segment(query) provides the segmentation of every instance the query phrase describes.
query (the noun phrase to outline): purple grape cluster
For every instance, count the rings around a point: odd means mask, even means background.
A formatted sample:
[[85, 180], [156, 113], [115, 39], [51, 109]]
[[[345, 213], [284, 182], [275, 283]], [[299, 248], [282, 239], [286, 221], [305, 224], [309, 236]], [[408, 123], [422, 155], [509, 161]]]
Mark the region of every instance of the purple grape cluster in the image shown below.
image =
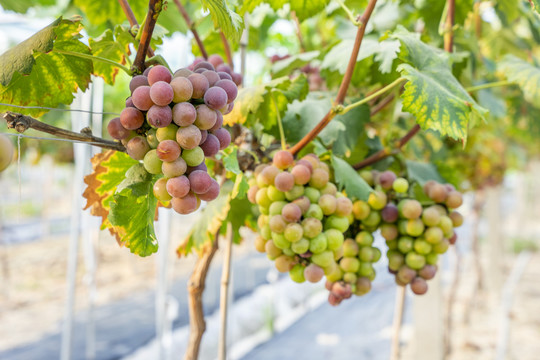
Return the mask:
[[211, 201], [217, 198], [220, 190], [219, 183], [208, 174], [205, 162], [205, 157], [214, 157], [219, 151], [228, 147], [231, 141], [230, 133], [223, 127], [223, 115], [231, 112], [238, 93], [237, 83], [242, 79], [227, 66], [219, 55], [213, 55], [206, 61], [198, 59], [187, 68], [178, 69], [173, 75], [165, 66], [158, 65], [147, 69], [143, 74], [133, 77], [130, 83], [131, 96], [126, 100], [126, 106], [118, 117], [111, 120], [108, 125], [109, 134], [115, 139], [120, 140], [126, 147], [127, 152], [134, 160], [142, 160], [145, 168], [150, 174], [163, 174], [164, 176], [155, 182], [153, 190], [157, 199], [164, 202], [171, 201], [172, 209], [181, 214], [188, 214], [198, 210], [201, 200]]

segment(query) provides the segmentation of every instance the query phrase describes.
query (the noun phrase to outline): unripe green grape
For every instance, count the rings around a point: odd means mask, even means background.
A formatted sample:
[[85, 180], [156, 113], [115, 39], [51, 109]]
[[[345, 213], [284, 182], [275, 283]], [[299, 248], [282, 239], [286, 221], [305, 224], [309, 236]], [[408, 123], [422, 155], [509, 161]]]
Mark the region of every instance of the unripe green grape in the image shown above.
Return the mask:
[[389, 266], [390, 269], [394, 271], [398, 271], [405, 261], [405, 257], [400, 253], [399, 252], [394, 250], [390, 250], [387, 254]]
[[357, 278], [358, 278], [356, 274], [357, 273], [351, 272], [346, 272], [343, 276], [343, 281], [350, 284], [356, 284]]
[[374, 250], [373, 252], [372, 247], [364, 246], [366, 247], [361, 247], [359, 253], [359, 259], [363, 262], [373, 262], [374, 254]]
[[261, 214], [267, 215], [269, 214], [268, 209], [267, 207], [259, 206], [258, 209]]
[[204, 153], [201, 147], [198, 146], [193, 149], [185, 150], [182, 151], [182, 157], [185, 161], [188, 166], [194, 167], [199, 165], [203, 162], [205, 158]]
[[304, 232], [304, 236], [311, 239], [315, 237], [321, 233], [323, 227], [321, 221], [317, 219], [313, 218], [307, 218], [302, 221], [302, 224]]
[[398, 223], [398, 232], [401, 234], [407, 234], [407, 226], [408, 220], [400, 220]]
[[356, 286], [355, 295], [360, 296], [364, 295], [370, 292], [371, 288], [371, 280], [365, 277], [359, 277], [356, 282]]
[[300, 264], [296, 264], [290, 271], [289, 273], [290, 277], [293, 281], [298, 283], [302, 283], [306, 281], [304, 274], [304, 266]]
[[372, 261], [370, 262], [374, 263], [378, 262], [380, 259], [382, 255], [381, 250], [375, 247], [370, 248], [372, 249], [373, 254]]
[[284, 235], [286, 240], [293, 243], [298, 241], [302, 239], [303, 235], [303, 228], [300, 224], [296, 223], [291, 223], [286, 226], [286, 227], [284, 231]]
[[343, 255], [348, 257], [352, 257], [357, 256], [359, 250], [359, 246], [358, 245], [354, 239], [349, 238], [343, 241]]
[[167, 179], [165, 178], [161, 178], [156, 181], [156, 182], [153, 187], [153, 191], [154, 195], [159, 201], [164, 202], [169, 201], [173, 198], [172, 197], [168, 192], [166, 187]]
[[388, 250], [397, 250], [398, 248], [398, 241], [396, 238], [395, 240], [387, 241], [386, 240], [386, 244], [388, 248]]
[[254, 242], [255, 248], [258, 252], [263, 253], [267, 250], [265, 249], [266, 241], [266, 240], [259, 235], [259, 236], [256, 237]]
[[268, 224], [260, 228], [260, 233], [262, 237], [266, 240], [269, 240], [271, 237], [272, 239], [272, 233], [271, 229], [270, 229]]
[[156, 136], [156, 129], [151, 129], [147, 131], [146, 135], [146, 139], [151, 149], [156, 149], [159, 144], [159, 141]]
[[447, 216], [442, 216], [440, 220], [439, 226], [442, 230], [444, 234], [445, 237], [451, 237], [453, 234], [453, 224], [451, 219]]
[[442, 241], [437, 244], [433, 245], [432, 251], [436, 254], [443, 254], [448, 250], [449, 246], [450, 245], [448, 240], [447, 239], [443, 239]]
[[375, 274], [375, 270], [371, 264], [372, 263], [360, 263], [359, 270], [358, 268], [357, 274], [361, 277], [366, 277], [371, 279]]
[[337, 205], [337, 202], [335, 196], [328, 194], [323, 194], [319, 199], [318, 203], [323, 212], [324, 215], [330, 215], [334, 213], [336, 209]]
[[289, 191], [285, 192], [285, 196], [287, 200], [292, 201], [304, 195], [304, 187], [299, 185], [294, 185], [292, 189]]
[[311, 187], [317, 188], [318, 189], [322, 189], [325, 187], [329, 180], [329, 174], [326, 170], [319, 168], [316, 169], [314, 169], [309, 183]]
[[273, 215], [269, 220], [269, 226], [272, 232], [280, 234], [283, 233], [287, 225], [285, 221], [282, 217], [281, 215]]
[[317, 254], [313, 254], [311, 258], [312, 262], [324, 268], [329, 266], [333, 263], [335, 263], [334, 257], [332, 251], [327, 250]]
[[315, 218], [319, 220], [322, 220], [324, 216], [322, 210], [319, 205], [315, 204], [311, 204], [308, 209], [308, 210], [305, 215], [307, 217]]
[[427, 264], [434, 265], [436, 265], [438, 262], [438, 254], [433, 253], [429, 253], [431, 254], [426, 255], [426, 260]]
[[285, 194], [272, 185], [268, 186], [267, 194], [271, 201], [281, 201], [285, 200]]
[[384, 192], [380, 191], [375, 191], [371, 192], [368, 199], [368, 203], [372, 209], [379, 210], [383, 209], [386, 206], [387, 202], [387, 196]]
[[181, 157], [172, 162], [163, 162], [162, 167], [162, 173], [163, 173], [165, 177], [171, 178], [180, 176], [185, 174], [185, 173], [187, 169], [187, 165], [184, 160]]
[[291, 244], [291, 249], [294, 253], [299, 254], [303, 254], [307, 252], [309, 250], [310, 242], [307, 238], [303, 238], [298, 241]]
[[336, 196], [337, 192], [337, 188], [336, 185], [330, 182], [328, 182], [325, 187], [320, 190], [321, 194], [322, 195], [327, 194], [331, 195]]
[[316, 189], [312, 187], [308, 187], [304, 188], [304, 195], [309, 199], [312, 204], [317, 204], [319, 199], [321, 195], [319, 191], [319, 190]]
[[286, 255], [281, 255], [275, 259], [275, 266], [278, 271], [282, 273], [283, 273], [287, 272], [291, 270], [295, 264], [295, 260], [291, 257]]
[[406, 193], [408, 190], [409, 186], [409, 182], [404, 178], [400, 178], [402, 177], [395, 179], [392, 185], [392, 187], [396, 192], [401, 193]]
[[271, 200], [268, 198], [267, 193], [267, 188], [260, 188], [256, 195], [256, 203], [261, 206], [267, 208], [272, 204]]
[[[288, 204], [287, 202], [283, 201], [274, 201], [276, 202], [272, 202], [269, 207], [269, 215], [281, 215], [282, 211], [284, 206]], [[268, 190], [266, 193], [268, 197]], [[265, 188], [268, 189], [270, 188]]]
[[367, 218], [369, 215], [371, 211], [371, 209], [368, 203], [364, 201], [360, 200], [358, 200], [353, 203], [353, 207], [352, 211], [356, 220], [363, 220]]
[[381, 217], [379, 212], [375, 211], [371, 211], [367, 218], [363, 220], [363, 224], [370, 227], [376, 227], [381, 221]]
[[285, 254], [285, 255], [293, 257], [297, 255], [296, 254], [291, 248], [285, 248], [287, 249], [282, 249], [283, 254]]
[[324, 233], [320, 233], [320, 234], [310, 240], [310, 245], [309, 249], [313, 254], [317, 254], [321, 253], [327, 249], [328, 243], [327, 237]]
[[411, 199], [407, 199], [400, 201], [398, 205], [398, 209], [401, 216], [407, 219], [416, 219], [420, 217], [423, 209], [421, 204], [417, 200]]
[[414, 242], [414, 240], [412, 238], [403, 236], [405, 237], [398, 238], [398, 248], [401, 252], [405, 254], [408, 253], [413, 250]]
[[418, 219], [414, 219], [408, 220], [407, 225], [407, 234], [414, 237], [420, 236], [424, 231], [425, 227], [422, 221], [422, 220]]
[[285, 237], [281, 234], [275, 233], [271, 233], [271, 237], [274, 244], [274, 245], [280, 249], [285, 249], [290, 248], [291, 244], [289, 241], [287, 241]]
[[178, 128], [175, 124], [171, 124], [166, 127], [160, 128], [159, 128], [155, 131], [156, 137], [159, 142], [161, 142], [167, 140], [176, 140], [177, 130], [178, 132]]
[[385, 223], [380, 226], [380, 228], [381, 234], [385, 240], [393, 240], [397, 238], [399, 234], [397, 226], [394, 224], [389, 224]]
[[418, 253], [422, 255], [426, 255], [430, 253], [432, 251], [432, 247], [427, 241], [423, 240], [420, 238], [418, 238], [418, 239], [414, 241], [414, 250]]
[[436, 244], [440, 242], [443, 239], [444, 235], [442, 230], [438, 227], [431, 227], [427, 229], [426, 228], [424, 235], [426, 241], [430, 244]]
[[155, 149], [152, 150], [151, 150], [144, 156], [143, 163], [146, 170], [148, 172], [151, 174], [161, 174], [162, 162], [158, 157]]
[[336, 229], [343, 233], [349, 228], [349, 221], [347, 217], [339, 217], [335, 215], [331, 215], [333, 216], [328, 217], [325, 222], [325, 229]]
[[359, 172], [359, 174], [364, 180], [368, 185], [373, 186], [374, 184], [374, 179], [372, 171], [368, 170], [363, 170]]
[[359, 246], [371, 246], [374, 240], [373, 236], [370, 232], [364, 231], [362, 231], [358, 233], [355, 238], [356, 244], [357, 242]]
[[341, 246], [333, 250], [331, 249], [329, 250], [332, 250], [334, 255], [334, 259], [337, 261], [343, 257], [343, 252], [344, 254], [343, 247]]
[[265, 249], [267, 256], [270, 260], [274, 260], [275, 259], [282, 254], [282, 250], [275, 246], [276, 245], [272, 242], [274, 241], [267, 241], [265, 245]]
[[440, 215], [438, 210], [434, 207], [430, 207], [428, 208], [423, 210], [422, 217], [422, 219], [425, 225], [430, 227], [438, 225], [440, 220]]
[[342, 247], [344, 241], [344, 237], [343, 233], [335, 229], [329, 229], [324, 232], [325, 236], [326, 234], [328, 244], [327, 247], [331, 250], [336, 251], [337, 249]]
[[338, 281], [342, 279], [344, 275], [342, 270], [341, 269], [337, 264], [334, 263], [329, 266], [324, 268], [326, 277], [328, 281], [333, 282]]
[[426, 263], [426, 260], [424, 256], [415, 252], [410, 252], [406, 255], [405, 260], [405, 262], [409, 268], [416, 270], [420, 270]]
[[259, 228], [265, 227], [264, 226], [269, 224], [269, 216], [267, 215], [260, 215], [257, 220], [257, 224]]

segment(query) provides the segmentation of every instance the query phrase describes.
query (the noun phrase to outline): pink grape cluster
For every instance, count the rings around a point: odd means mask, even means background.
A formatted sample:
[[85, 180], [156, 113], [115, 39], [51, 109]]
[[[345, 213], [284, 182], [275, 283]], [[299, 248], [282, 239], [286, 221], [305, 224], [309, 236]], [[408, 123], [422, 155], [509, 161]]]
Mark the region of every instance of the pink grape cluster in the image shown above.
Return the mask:
[[248, 193], [248, 199], [259, 208], [260, 214], [258, 219], [259, 235], [256, 239], [255, 246], [258, 251], [266, 253], [269, 259], [273, 260], [278, 271], [288, 272], [292, 280], [300, 283], [305, 281], [318, 282], [326, 275], [335, 272], [338, 266], [336, 261], [342, 257], [344, 236], [352, 220], [352, 201], [341, 193], [331, 181], [329, 167], [314, 154], [310, 154], [295, 162], [289, 151], [278, 151], [274, 156], [272, 165], [263, 164], [256, 168]]
[[190, 214], [199, 208], [201, 200], [211, 201], [217, 198], [220, 190], [219, 183], [208, 174], [205, 162], [205, 157], [214, 157], [219, 151], [228, 147], [231, 141], [230, 133], [223, 127], [223, 115], [231, 112], [238, 93], [237, 83], [241, 81], [236, 74], [231, 71], [220, 56], [214, 55], [206, 61], [199, 59], [187, 68], [178, 69], [173, 75], [165, 66], [158, 65], [147, 69], [143, 74], [133, 77], [129, 85], [131, 93], [119, 117], [111, 120], [108, 125], [109, 134], [115, 139], [120, 140], [126, 147], [127, 152], [134, 160], [142, 160], [145, 168], [151, 174], [165, 175], [154, 183], [153, 191], [157, 199], [164, 202], [171, 201], [172, 209], [181, 214]]

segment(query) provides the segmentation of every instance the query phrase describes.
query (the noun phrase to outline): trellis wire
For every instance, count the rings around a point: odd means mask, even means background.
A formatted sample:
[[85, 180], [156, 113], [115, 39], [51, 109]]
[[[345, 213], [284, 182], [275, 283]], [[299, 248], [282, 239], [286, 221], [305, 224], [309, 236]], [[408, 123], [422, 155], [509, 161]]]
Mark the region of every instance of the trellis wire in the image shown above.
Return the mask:
[[12, 104], [0, 103], [0, 106], [12, 107], [16, 108], [25, 109], [37, 109], [50, 110], [57, 111], [74, 112], [78, 112], [94, 114], [113, 115], [120, 115], [119, 113], [109, 112], [96, 112], [91, 110], [73, 109], [65, 109], [48, 107], [34, 106], [28, 106], [16, 105]]

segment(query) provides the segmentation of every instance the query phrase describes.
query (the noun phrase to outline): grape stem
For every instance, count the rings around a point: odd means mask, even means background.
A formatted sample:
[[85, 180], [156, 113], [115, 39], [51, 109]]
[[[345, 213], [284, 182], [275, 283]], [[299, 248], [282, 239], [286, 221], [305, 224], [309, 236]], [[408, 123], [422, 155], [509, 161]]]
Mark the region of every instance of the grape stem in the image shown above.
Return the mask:
[[223, 31], [220, 31], [220, 35], [223, 45], [227, 61], [232, 70], [234, 69], [234, 65], [233, 58], [230, 45]]
[[70, 51], [66, 50], [54, 49], [53, 51], [60, 54], [68, 55], [91, 60], [96, 61], [104, 62], [119, 68], [131, 76], [132, 75], [132, 71], [130, 69], [119, 63], [109, 59], [101, 57], [83, 53]]
[[503, 81], [493, 82], [480, 85], [476, 86], [469, 87], [465, 89], [468, 92], [472, 92], [490, 88], [511, 85], [513, 84], [513, 82], [506, 80]]
[[334, 102], [334, 106], [312, 130], [307, 134], [295, 145], [289, 150], [294, 156], [296, 154], [314, 139], [330, 122], [334, 118], [336, 114], [334, 110], [337, 105], [343, 104], [355, 67], [357, 58], [364, 36], [367, 24], [378, 0], [370, 0], [364, 12], [359, 19], [359, 24], [353, 48], [346, 71], [342, 80], [338, 93]]
[[[119, 3], [130, 24], [131, 27], [137, 26], [139, 25], [135, 16], [127, 0], [118, 0]], [[147, 51], [147, 56], [152, 57], [155, 55], [153, 50], [150, 46]], [[131, 32], [130, 30], [130, 34], [135, 38]]]
[[174, 0], [174, 2], [179, 10], [186, 23], [193, 35], [201, 52], [202, 56], [206, 59], [208, 59], [208, 53], [207, 53], [203, 43], [195, 27], [194, 23], [191, 19], [185, 8], [180, 1], [181, 0]]
[[[150, 43], [157, 19], [162, 9], [163, 5], [163, 0], [150, 0], [149, 2], [148, 11], [144, 22], [144, 26], [140, 38], [141, 39], [137, 51], [133, 66], [134, 73], [142, 73], [145, 69], [145, 60], [146, 56]], [[141, 31], [139, 28], [139, 32]]]
[[355, 108], [364, 104], [372, 100], [377, 98], [388, 91], [401, 84], [409, 80], [402, 77], [397, 79], [393, 82], [377, 91], [370, 95], [359, 101], [346, 106], [340, 111], [335, 110], [339, 114], [344, 114]]
[[275, 108], [276, 114], [279, 130], [282, 149], [282, 150], [286, 150], [287, 146], [286, 142], [285, 135], [279, 108], [278, 109], [277, 103], [274, 96], [272, 92], [271, 93], [271, 97]]
[[359, 26], [360, 24], [357, 19], [354, 15], [353, 13], [346, 5], [342, 0], [336, 0], [336, 1], [341, 7], [345, 12], [350, 20], [355, 26]]
[[31, 128], [37, 131], [44, 132], [55, 136], [59, 138], [73, 140], [81, 142], [92, 143], [92, 145], [102, 148], [124, 152], [127, 150], [120, 142], [112, 141], [93, 136], [91, 130], [87, 128], [82, 129], [80, 133], [74, 132], [53, 126], [42, 122], [29, 116], [7, 111], [3, 116], [7, 123], [7, 127], [11, 129], [15, 129], [17, 132], [22, 133]]

